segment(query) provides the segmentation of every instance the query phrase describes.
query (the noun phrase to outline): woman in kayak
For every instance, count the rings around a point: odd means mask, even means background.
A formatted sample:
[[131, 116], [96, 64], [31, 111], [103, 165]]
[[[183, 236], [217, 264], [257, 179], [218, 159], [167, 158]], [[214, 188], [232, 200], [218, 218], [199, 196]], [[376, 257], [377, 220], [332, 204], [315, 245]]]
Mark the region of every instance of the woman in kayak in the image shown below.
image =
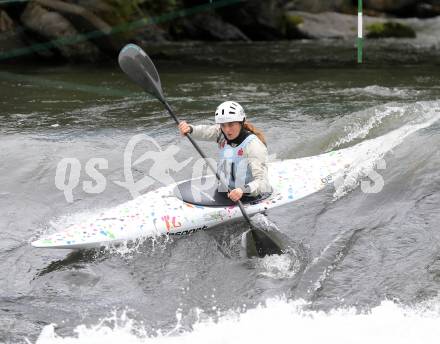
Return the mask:
[[[212, 140], [217, 142], [220, 150], [220, 158], [218, 172], [224, 179], [228, 185], [230, 190], [228, 196], [232, 201], [236, 202], [244, 196], [243, 200], [247, 201], [258, 200], [265, 198], [270, 195], [272, 190], [268, 180], [268, 172], [267, 168], [268, 154], [264, 134], [258, 129], [250, 123], [246, 121], [246, 115], [241, 105], [233, 101], [226, 101], [219, 105], [215, 113], [215, 125], [201, 125], [193, 126], [184, 121], [180, 121], [179, 128], [182, 135], [191, 134], [194, 138], [208, 141]], [[218, 190], [221, 192], [227, 192], [228, 190]]]

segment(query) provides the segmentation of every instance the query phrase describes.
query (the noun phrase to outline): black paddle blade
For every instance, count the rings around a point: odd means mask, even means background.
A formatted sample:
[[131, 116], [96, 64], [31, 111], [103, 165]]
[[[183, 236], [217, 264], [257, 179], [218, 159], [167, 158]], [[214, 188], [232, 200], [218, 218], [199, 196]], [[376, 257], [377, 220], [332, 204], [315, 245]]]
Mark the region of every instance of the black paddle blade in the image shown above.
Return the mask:
[[142, 87], [147, 92], [153, 95], [161, 101], [164, 102], [164, 98], [159, 75], [152, 61], [146, 53], [138, 46], [134, 44], [127, 44], [121, 51], [118, 58], [118, 61], [121, 68], [130, 79]]
[[277, 231], [267, 231], [262, 229], [254, 228], [249, 230], [243, 234], [243, 243], [246, 250], [246, 254], [248, 258], [255, 257], [259, 257], [261, 258], [267, 255], [271, 255], [276, 254], [280, 255], [286, 252], [287, 247], [285, 246], [284, 242], [280, 237], [280, 233]]

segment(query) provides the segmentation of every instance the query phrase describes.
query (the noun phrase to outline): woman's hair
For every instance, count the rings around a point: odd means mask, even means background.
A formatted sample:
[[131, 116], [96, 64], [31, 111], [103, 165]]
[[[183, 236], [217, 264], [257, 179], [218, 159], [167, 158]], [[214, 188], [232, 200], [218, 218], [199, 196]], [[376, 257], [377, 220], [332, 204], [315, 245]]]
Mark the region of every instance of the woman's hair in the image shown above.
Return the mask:
[[267, 146], [266, 140], [263, 131], [257, 128], [251, 123], [247, 121], [244, 121], [243, 126], [243, 128], [249, 131], [254, 134], [259, 138], [261, 142]]

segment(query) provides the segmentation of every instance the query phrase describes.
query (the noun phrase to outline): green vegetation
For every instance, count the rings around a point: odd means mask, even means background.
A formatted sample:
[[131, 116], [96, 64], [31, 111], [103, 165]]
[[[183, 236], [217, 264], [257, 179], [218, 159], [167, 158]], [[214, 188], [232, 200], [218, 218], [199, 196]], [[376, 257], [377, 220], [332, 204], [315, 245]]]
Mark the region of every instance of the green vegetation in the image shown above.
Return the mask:
[[416, 34], [414, 30], [410, 26], [406, 25], [396, 22], [387, 22], [383, 23], [374, 23], [367, 26], [366, 28], [368, 32], [366, 36], [369, 38], [385, 38], [389, 37], [402, 38], [415, 38]]
[[303, 24], [304, 20], [301, 16], [287, 13], [285, 13], [283, 17], [283, 23], [282, 23], [284, 34], [285, 32], [286, 37], [291, 38], [296, 38], [301, 36], [297, 27]]
[[285, 17], [286, 23], [288, 23], [290, 25], [297, 26], [303, 23], [304, 21], [304, 20], [301, 16], [297, 15], [293, 15], [288, 13], [286, 13]]

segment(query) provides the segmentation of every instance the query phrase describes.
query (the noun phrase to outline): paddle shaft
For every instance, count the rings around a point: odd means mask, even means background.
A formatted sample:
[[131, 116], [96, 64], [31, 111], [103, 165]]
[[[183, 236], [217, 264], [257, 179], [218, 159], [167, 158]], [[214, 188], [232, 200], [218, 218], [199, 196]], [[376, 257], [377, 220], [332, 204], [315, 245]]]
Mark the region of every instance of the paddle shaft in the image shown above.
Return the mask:
[[[194, 139], [190, 135], [186, 134], [185, 136], [187, 137], [197, 151], [206, 162], [208, 166], [215, 175], [217, 179], [221, 184], [222, 187], [226, 188], [229, 192], [231, 191], [225, 182], [218, 173], [217, 171], [208, 159], [202, 150]], [[178, 126], [180, 122], [171, 107], [165, 99], [159, 99], [164, 105], [167, 110]], [[237, 203], [241, 211], [243, 216], [252, 228], [253, 226], [247, 213], [244, 208], [242, 202], [238, 199]]]
[[[121, 51], [118, 57], [118, 61], [121, 68], [129, 77], [133, 81], [142, 87], [148, 93], [156, 97], [165, 107], [176, 123], [179, 124], [180, 122], [168, 103], [165, 99], [162, 89], [159, 75], [153, 63], [146, 53], [138, 46], [133, 44], [127, 44]], [[268, 254], [281, 254], [284, 252], [282, 242], [276, 238], [274, 231], [269, 232], [252, 224], [248, 215], [241, 201], [237, 202], [243, 216], [248, 223], [250, 228], [246, 235], [251, 237], [253, 244], [253, 250], [247, 252], [249, 256], [257, 256], [262, 257]], [[224, 179], [217, 171], [207, 158], [201, 149], [191, 136], [187, 134], [186, 136], [200, 155], [205, 160], [209, 167], [215, 175], [221, 186], [230, 192], [231, 191]]]

